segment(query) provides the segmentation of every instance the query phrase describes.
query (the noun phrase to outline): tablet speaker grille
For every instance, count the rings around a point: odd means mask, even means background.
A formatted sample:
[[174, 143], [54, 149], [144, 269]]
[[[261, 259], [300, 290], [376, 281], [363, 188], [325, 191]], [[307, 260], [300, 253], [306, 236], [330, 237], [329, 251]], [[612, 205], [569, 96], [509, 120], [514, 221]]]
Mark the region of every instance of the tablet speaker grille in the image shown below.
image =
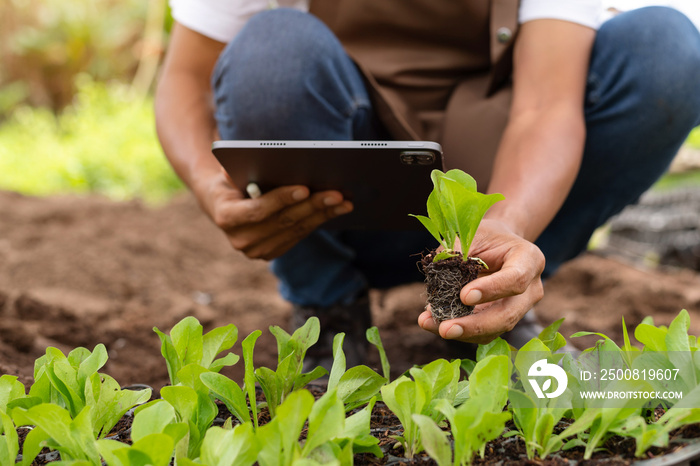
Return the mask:
[[359, 145], [364, 146], [386, 146], [389, 144], [385, 143], [362, 143]]
[[260, 145], [263, 146], [286, 146], [286, 143], [284, 142], [261, 142]]

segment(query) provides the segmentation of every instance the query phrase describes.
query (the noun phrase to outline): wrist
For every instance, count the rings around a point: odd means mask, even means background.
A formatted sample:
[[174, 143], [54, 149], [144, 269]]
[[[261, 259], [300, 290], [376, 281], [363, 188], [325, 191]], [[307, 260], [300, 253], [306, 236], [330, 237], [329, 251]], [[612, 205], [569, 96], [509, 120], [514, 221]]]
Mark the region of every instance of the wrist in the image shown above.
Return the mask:
[[522, 238], [523, 238], [533, 242], [534, 238], [530, 238], [528, 232], [528, 218], [523, 209], [516, 211], [505, 208], [496, 209], [497, 204], [488, 211], [484, 217], [485, 221], [500, 223], [514, 234]]

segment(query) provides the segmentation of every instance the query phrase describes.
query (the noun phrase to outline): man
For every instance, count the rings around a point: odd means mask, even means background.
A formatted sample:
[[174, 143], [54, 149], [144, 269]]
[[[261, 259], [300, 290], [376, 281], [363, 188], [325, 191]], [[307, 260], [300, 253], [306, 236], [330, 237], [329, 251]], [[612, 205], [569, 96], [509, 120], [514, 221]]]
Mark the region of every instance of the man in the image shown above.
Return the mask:
[[333, 332], [345, 331], [348, 362], [358, 365], [364, 356], [364, 330], [370, 323], [367, 289], [417, 279], [414, 254], [429, 246], [427, 233], [333, 232], [322, 230], [325, 221], [353, 210], [352, 204], [336, 191], [312, 193], [304, 186], [282, 187], [251, 200], [245, 197], [242, 186], [234, 186], [210, 153], [211, 142], [216, 139], [430, 139], [443, 143], [448, 168], [460, 168], [476, 177], [481, 190], [504, 193], [506, 200], [493, 206], [482, 223], [469, 253], [486, 261], [490, 271], [461, 290], [462, 301], [477, 305], [474, 315], [435, 324], [427, 311], [420, 316], [418, 325], [447, 339], [483, 343], [513, 329], [543, 295], [542, 279], [583, 250], [593, 230], [640, 195], [663, 172], [690, 130], [700, 122], [700, 36], [687, 18], [668, 8], [649, 8], [621, 14], [597, 29], [600, 3], [596, 0], [523, 0], [519, 11], [517, 0], [335, 0], [313, 0], [309, 15], [303, 1], [280, 2], [285, 8], [266, 10], [267, 1], [171, 0], [175, 24], [156, 98], [157, 128], [166, 156], [212, 220], [224, 231], [233, 247], [250, 257], [271, 260], [283, 297], [293, 303], [296, 325], [311, 315], [319, 315], [324, 331], [316, 357], [324, 365]]

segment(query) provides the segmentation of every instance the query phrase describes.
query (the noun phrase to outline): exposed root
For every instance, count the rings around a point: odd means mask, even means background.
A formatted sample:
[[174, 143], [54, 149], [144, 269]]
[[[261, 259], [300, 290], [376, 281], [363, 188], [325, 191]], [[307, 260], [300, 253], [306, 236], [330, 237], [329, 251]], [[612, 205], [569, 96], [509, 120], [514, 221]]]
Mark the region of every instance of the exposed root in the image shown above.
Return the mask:
[[471, 314], [475, 306], [468, 306], [460, 301], [460, 291], [466, 284], [476, 278], [482, 267], [481, 262], [470, 258], [464, 262], [460, 256], [435, 262], [431, 262], [435, 254], [431, 253], [423, 258], [421, 262], [422, 268], [426, 277], [425, 281], [427, 289], [428, 301], [431, 307], [434, 320], [439, 323], [443, 321]]

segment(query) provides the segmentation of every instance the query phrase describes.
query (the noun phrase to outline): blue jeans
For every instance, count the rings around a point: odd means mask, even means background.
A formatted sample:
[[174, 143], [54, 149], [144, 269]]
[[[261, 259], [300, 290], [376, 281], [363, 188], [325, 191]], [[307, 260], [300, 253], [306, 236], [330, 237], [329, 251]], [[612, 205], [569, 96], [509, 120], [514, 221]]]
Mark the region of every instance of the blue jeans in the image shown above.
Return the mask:
[[[625, 206], [634, 202], [665, 170], [692, 128], [700, 123], [700, 34], [691, 22], [679, 12], [665, 7], [649, 7], [622, 14], [601, 25], [593, 49], [585, 97], [586, 142], [581, 169], [564, 205], [537, 241], [547, 260], [544, 278], [552, 274], [561, 264], [583, 252], [593, 231]], [[292, 10], [282, 9], [256, 14], [222, 53], [212, 78], [216, 101], [216, 117], [222, 139], [368, 140], [389, 138], [374, 112], [362, 77], [333, 34], [315, 17]], [[323, 307], [351, 302], [368, 288], [381, 288], [422, 280], [415, 255], [437, 245], [428, 232], [332, 231], [318, 230], [271, 264], [283, 297], [294, 304]]]

